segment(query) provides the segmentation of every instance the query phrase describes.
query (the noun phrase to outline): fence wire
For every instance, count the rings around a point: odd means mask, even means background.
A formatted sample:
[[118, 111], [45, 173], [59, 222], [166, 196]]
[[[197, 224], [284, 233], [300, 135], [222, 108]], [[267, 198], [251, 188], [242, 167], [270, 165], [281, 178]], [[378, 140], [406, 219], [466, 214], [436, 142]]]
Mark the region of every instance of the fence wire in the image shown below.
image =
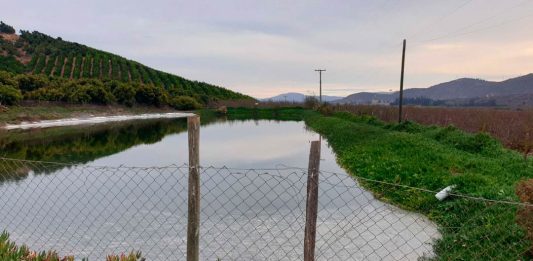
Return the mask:
[[[187, 224], [188, 165], [157, 167], [114, 167], [79, 165], [0, 158], [0, 229], [9, 233], [10, 240], [36, 251], [55, 250], [61, 256], [72, 256], [77, 259], [102, 260], [108, 255], [138, 251], [148, 260], [184, 260], [186, 256]], [[319, 175], [318, 213], [315, 258], [320, 260], [530, 260], [533, 208], [531, 204], [454, 194], [442, 202], [435, 200], [435, 191], [398, 184], [353, 177], [340, 173], [321, 171]], [[303, 249], [306, 207], [307, 169], [280, 166], [272, 169], [242, 169], [201, 167], [201, 199], [200, 260], [303, 260]], [[418, 208], [407, 211], [393, 205], [392, 201], [409, 210], [409, 202], [417, 202]]]

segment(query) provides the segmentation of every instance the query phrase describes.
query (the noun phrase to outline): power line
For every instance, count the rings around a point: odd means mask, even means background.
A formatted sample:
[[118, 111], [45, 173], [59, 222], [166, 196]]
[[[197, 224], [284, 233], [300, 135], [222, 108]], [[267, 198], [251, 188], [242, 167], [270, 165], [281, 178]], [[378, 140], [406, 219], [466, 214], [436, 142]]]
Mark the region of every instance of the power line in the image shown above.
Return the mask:
[[472, 0], [467, 0], [467, 1], [460, 5], [458, 7], [438, 18], [432, 23], [425, 26], [424, 27], [413, 34], [410, 35], [406, 38], [412, 38], [421, 33], [427, 31], [427, 29], [428, 29], [437, 24], [443, 20], [454, 14], [461, 9], [470, 3], [471, 3]]
[[491, 20], [496, 17], [518, 7], [522, 6], [524, 4], [529, 2], [529, 0], [524, 0], [518, 4], [510, 7], [490, 16], [477, 21], [462, 27], [458, 29], [440, 36], [435, 37], [425, 40], [415, 41], [415, 45], [426, 42], [448, 38], [451, 38], [468, 34], [491, 29], [499, 27], [503, 25], [529, 17], [531, 14], [514, 19], [509, 19], [501, 23], [473, 30], [468, 31], [464, 31], [468, 29]]
[[[533, 14], [529, 14], [515, 19], [510, 19], [497, 24], [492, 25], [487, 27], [480, 28], [475, 30], [468, 31], [456, 34], [452, 34], [452, 33], [436, 37], [421, 41], [416, 42], [415, 46], [416, 45], [422, 43], [429, 42], [442, 39], [449, 38], [453, 38], [478, 32], [484, 31], [492, 29], [503, 26], [510, 23], [525, 19], [526, 18], [533, 17]], [[459, 32], [461, 31], [456, 31]]]

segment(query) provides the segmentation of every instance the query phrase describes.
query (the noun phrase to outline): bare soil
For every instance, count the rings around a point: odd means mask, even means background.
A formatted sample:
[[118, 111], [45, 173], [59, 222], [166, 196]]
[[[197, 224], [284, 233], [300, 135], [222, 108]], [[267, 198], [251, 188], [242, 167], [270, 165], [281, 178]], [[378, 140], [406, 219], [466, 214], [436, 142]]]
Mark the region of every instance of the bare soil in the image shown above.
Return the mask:
[[59, 76], [63, 77], [64, 75], [64, 73], [67, 61], [68, 61], [68, 58], [66, 57], [65, 56], [61, 70], [61, 75]]
[[50, 73], [50, 76], [53, 76], [57, 68], [59, 57], [56, 57], [55, 62], [54, 60], [54, 65]]
[[84, 70], [84, 66], [86, 58], [85, 56], [83, 57], [82, 58], [81, 66], [80, 70], [80, 74], [79, 78], [83, 78]]
[[78, 58], [74, 56], [72, 62], [71, 70], [70, 74], [69, 79], [73, 79], [74, 70], [76, 63], [76, 58]]
[[93, 75], [94, 58], [95, 57], [91, 57], [90, 66], [90, 70], [89, 74], [91, 78]]

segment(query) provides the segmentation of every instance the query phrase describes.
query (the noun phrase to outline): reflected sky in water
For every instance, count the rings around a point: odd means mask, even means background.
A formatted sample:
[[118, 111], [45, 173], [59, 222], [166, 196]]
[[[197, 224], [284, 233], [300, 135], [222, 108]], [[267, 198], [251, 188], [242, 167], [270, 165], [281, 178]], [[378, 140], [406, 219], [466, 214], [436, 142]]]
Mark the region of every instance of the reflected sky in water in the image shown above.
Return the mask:
[[[304, 122], [285, 122], [281, 124], [275, 121], [261, 120], [255, 121], [250, 120], [246, 121], [233, 121], [220, 124], [213, 124], [200, 127], [200, 161], [202, 166], [225, 166], [237, 168], [271, 168], [284, 165], [306, 168], [308, 163], [310, 141], [319, 140], [319, 135], [306, 129]], [[111, 166], [125, 165], [132, 166], [162, 166], [174, 164], [180, 165], [188, 162], [187, 132], [165, 136], [161, 141], [154, 144], [136, 146], [116, 154], [96, 160], [89, 164]], [[328, 147], [327, 142], [323, 140], [322, 151], [322, 165], [323, 169], [337, 172], [342, 171], [335, 163], [334, 155]]]

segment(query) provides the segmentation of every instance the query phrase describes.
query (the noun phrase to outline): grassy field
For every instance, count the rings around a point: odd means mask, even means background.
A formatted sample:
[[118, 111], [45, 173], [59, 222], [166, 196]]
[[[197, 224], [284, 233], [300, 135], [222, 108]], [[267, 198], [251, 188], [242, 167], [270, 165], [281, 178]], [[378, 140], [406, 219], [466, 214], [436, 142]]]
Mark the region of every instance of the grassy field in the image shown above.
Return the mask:
[[517, 206], [513, 205], [456, 197], [440, 202], [435, 199], [434, 194], [415, 189], [397, 186], [402, 185], [436, 191], [453, 184], [457, 185], [457, 193], [490, 199], [518, 202], [515, 190], [517, 183], [522, 180], [533, 177], [533, 159], [525, 159], [517, 152], [505, 149], [500, 142], [486, 134], [470, 134], [452, 127], [428, 127], [408, 122], [403, 124], [387, 124], [368, 116], [358, 116], [348, 113], [334, 113], [328, 117], [315, 112], [298, 109], [275, 110], [261, 109], [229, 109], [230, 117], [241, 118], [257, 118], [294, 120], [303, 119], [309, 127], [323, 135], [335, 152], [340, 165], [351, 174], [357, 177], [391, 183], [391, 185], [360, 179], [360, 183], [382, 200], [412, 211], [424, 214], [439, 225], [442, 237], [435, 245], [435, 252], [440, 260], [518, 260], [531, 259], [530, 251], [531, 243], [527, 238], [525, 229], [517, 223]]
[[[445, 126], [452, 125], [463, 130], [471, 133], [475, 133], [481, 131], [488, 133], [502, 142], [504, 146], [521, 152], [526, 155], [533, 152], [533, 108], [516, 110], [497, 108], [481, 108], [435, 107], [405, 106], [403, 115], [404, 119], [426, 125], [432, 125]], [[332, 110], [339, 112], [350, 112], [359, 115], [372, 115], [381, 120], [390, 123], [398, 121], [398, 108], [393, 106], [361, 105], [336, 105], [328, 107]]]
[[142, 107], [108, 106], [90, 105], [55, 105], [51, 104], [49, 105], [21, 106], [11, 106], [6, 110], [0, 112], [0, 125], [18, 123], [24, 121], [32, 121], [56, 119], [76, 117], [99, 116], [148, 113], [165, 112], [176, 111], [170, 108]]

